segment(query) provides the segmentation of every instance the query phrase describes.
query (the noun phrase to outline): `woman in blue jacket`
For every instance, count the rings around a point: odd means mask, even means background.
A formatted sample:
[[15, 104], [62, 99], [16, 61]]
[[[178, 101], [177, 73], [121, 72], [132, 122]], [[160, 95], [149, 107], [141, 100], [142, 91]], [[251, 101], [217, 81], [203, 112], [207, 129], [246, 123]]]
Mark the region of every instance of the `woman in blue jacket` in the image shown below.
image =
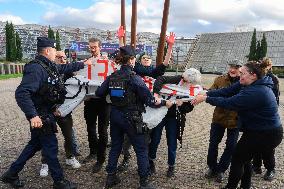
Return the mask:
[[193, 106], [204, 101], [212, 105], [233, 110], [238, 112], [238, 124], [243, 133], [242, 137], [239, 140], [232, 158], [228, 182], [225, 189], [236, 189], [240, 180], [241, 180], [241, 189], [249, 189], [251, 185], [251, 172], [252, 174], [251, 162], [252, 158], [255, 153], [261, 153], [268, 156], [281, 142], [283, 137], [283, 130], [278, 111], [277, 102], [272, 90], [273, 84], [272, 79], [266, 76], [266, 67], [268, 66], [265, 61], [261, 63], [255, 62], [248, 62], [240, 69], [240, 81], [229, 87], [217, 90], [208, 91], [205, 95], [198, 95], [192, 102]]

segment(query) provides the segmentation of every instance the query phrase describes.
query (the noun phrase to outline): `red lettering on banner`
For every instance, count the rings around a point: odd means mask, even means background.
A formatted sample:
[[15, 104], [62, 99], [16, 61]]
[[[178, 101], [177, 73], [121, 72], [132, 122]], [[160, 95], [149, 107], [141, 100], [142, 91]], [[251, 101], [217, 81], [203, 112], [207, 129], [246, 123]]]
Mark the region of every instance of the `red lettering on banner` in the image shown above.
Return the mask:
[[108, 72], [108, 60], [104, 60], [98, 59], [100, 60], [97, 60], [98, 65], [100, 63], [105, 65], [105, 67], [104, 72], [102, 72], [98, 73], [98, 76], [102, 76], [104, 79], [105, 80], [107, 76]]
[[194, 91], [195, 88], [199, 89], [198, 88], [200, 87], [194, 86], [190, 86], [189, 91], [190, 89], [190, 96], [195, 96]]
[[146, 85], [149, 89], [151, 92], [153, 88], [153, 79], [148, 77], [145, 77], [144, 75], [143, 79]]
[[114, 62], [111, 62], [111, 67], [112, 67], [114, 72], [117, 71], [117, 67], [116, 69], [115, 64]]
[[91, 70], [92, 66], [91, 68], [92, 65], [88, 65], [88, 72], [87, 76], [90, 81], [91, 79]]

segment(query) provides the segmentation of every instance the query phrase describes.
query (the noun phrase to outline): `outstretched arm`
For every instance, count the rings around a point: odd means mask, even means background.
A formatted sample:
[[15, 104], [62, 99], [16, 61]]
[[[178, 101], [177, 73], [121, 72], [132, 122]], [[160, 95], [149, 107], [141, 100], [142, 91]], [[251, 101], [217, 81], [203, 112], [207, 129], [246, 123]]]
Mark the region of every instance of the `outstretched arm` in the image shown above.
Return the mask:
[[125, 46], [124, 41], [123, 43], [123, 38], [125, 35], [125, 31], [123, 26], [120, 26], [117, 32], [117, 36], [119, 40], [119, 47]]
[[167, 55], [166, 53], [165, 59], [163, 63], [165, 66], [168, 66], [170, 58], [172, 53], [172, 49], [174, 44], [175, 38], [175, 34], [172, 32], [170, 32], [170, 36], [167, 36], [166, 39], [168, 43]]

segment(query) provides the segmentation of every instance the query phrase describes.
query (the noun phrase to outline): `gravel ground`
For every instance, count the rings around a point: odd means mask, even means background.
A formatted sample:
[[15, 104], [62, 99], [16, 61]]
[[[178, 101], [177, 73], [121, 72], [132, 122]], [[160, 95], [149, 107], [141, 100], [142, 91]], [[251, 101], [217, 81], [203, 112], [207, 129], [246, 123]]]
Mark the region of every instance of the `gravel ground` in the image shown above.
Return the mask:
[[[184, 135], [183, 148], [179, 149], [177, 153], [176, 172], [175, 176], [168, 180], [165, 175], [167, 168], [167, 148], [165, 140], [165, 136], [163, 136], [158, 152], [157, 167], [157, 174], [152, 177], [155, 186], [160, 189], [171, 189], [175, 188], [183, 189], [187, 188], [206, 189], [217, 189], [226, 183], [219, 184], [211, 180], [204, 179], [204, 174], [207, 168], [206, 163], [206, 158], [208, 145], [210, 125], [214, 107], [204, 103], [195, 108], [187, 117], [187, 124]], [[16, 79], [0, 80], [0, 93], [1, 97], [0, 106], [0, 165], [0, 173], [1, 175], [18, 156], [29, 139], [30, 135], [28, 123], [23, 114], [17, 105], [14, 96], [14, 92], [21, 79], [16, 77]], [[103, 188], [106, 175], [104, 170], [97, 174], [91, 173], [91, 169], [94, 162], [83, 165], [79, 170], [74, 170], [66, 166], [65, 163], [62, 134], [58, 132], [59, 146], [59, 159], [64, 170], [66, 177], [79, 184], [79, 188], [86, 189], [96, 188], [95, 189]], [[28, 161], [24, 169], [19, 176], [27, 182], [24, 188], [52, 188], [52, 180], [50, 176], [43, 178], [39, 177], [40, 161], [40, 153], [37, 153], [32, 159]], [[275, 180], [271, 182], [264, 181], [259, 175], [253, 177], [253, 188], [262, 189], [267, 188], [284, 189], [284, 145], [283, 141], [276, 150], [276, 167], [277, 175]], [[82, 156], [79, 160], [88, 154], [88, 146], [86, 126], [83, 116], [83, 106], [81, 105], [73, 112], [74, 124], [77, 130], [77, 136], [79, 140]], [[136, 159], [132, 149], [132, 156], [129, 171], [124, 172], [119, 175], [122, 181], [116, 188], [137, 188], [138, 182]], [[281, 79], [281, 91], [282, 89], [281, 104], [279, 110], [282, 120], [284, 120], [284, 79]], [[216, 75], [204, 75], [204, 85], [209, 87]], [[10, 187], [0, 182], [0, 189]], [[219, 150], [222, 151], [225, 141], [223, 140]]]

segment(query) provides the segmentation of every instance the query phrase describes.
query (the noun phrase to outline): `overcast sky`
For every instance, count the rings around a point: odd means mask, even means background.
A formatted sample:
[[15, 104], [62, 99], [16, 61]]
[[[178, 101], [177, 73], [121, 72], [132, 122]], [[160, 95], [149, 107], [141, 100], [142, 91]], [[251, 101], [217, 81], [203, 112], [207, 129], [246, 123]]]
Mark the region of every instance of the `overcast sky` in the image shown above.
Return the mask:
[[[257, 30], [284, 30], [284, 0], [171, 0], [168, 24], [168, 32], [175, 32], [177, 36], [193, 37], [197, 34], [208, 32], [231, 32], [238, 26], [243, 26], [246, 28], [257, 28]], [[11, 21], [15, 24], [25, 24], [30, 23], [55, 26], [68, 26], [84, 28], [93, 28], [115, 30], [120, 26], [120, 0], [0, 0], [0, 21]], [[162, 16], [163, 12], [164, 0], [137, 0], [138, 4], [138, 10], [137, 31], [147, 31], [156, 33], [160, 32]], [[130, 29], [131, 11], [131, 0], [126, 0], [126, 16], [127, 28]]]

